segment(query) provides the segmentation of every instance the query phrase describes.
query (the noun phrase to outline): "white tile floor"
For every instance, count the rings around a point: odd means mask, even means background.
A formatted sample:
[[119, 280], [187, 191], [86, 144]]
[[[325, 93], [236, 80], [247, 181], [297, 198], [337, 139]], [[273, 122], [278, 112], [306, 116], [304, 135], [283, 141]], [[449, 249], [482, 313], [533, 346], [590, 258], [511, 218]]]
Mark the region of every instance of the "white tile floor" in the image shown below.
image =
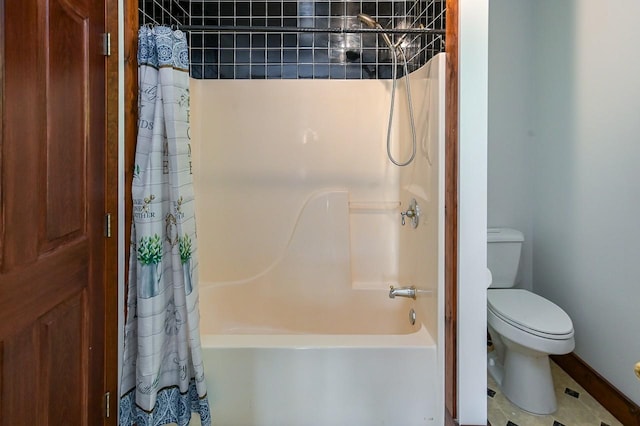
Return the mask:
[[489, 374], [488, 378], [488, 417], [492, 426], [536, 426], [540, 425], [553, 426], [623, 426], [620, 422], [603, 407], [555, 363], [551, 362], [551, 367], [558, 404], [558, 410], [551, 415], [541, 416], [528, 413], [521, 410], [513, 404], [500, 392], [499, 388]]

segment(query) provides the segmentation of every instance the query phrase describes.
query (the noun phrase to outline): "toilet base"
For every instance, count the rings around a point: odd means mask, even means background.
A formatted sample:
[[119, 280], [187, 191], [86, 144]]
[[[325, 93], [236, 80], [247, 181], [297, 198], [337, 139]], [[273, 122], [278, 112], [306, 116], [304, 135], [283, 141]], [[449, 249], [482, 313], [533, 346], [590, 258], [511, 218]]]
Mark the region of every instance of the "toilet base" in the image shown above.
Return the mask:
[[504, 368], [500, 361], [498, 356], [495, 351], [487, 354], [487, 364], [489, 373], [494, 380], [498, 385], [498, 386], [502, 387], [502, 383], [504, 375]]
[[[505, 397], [522, 409], [533, 414], [546, 415], [555, 412], [557, 408], [557, 402], [550, 367], [548, 355], [521, 346], [511, 341], [505, 341], [504, 363], [500, 364], [499, 360], [490, 356], [488, 360], [488, 371], [500, 387]], [[508, 340], [502, 336], [503, 341]]]

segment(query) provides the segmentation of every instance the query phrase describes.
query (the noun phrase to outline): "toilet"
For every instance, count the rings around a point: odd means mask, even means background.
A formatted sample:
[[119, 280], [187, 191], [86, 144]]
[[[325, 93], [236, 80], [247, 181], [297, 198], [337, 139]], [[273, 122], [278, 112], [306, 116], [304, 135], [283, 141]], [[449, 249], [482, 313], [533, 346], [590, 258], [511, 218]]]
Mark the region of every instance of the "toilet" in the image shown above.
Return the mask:
[[571, 319], [561, 308], [550, 301], [527, 290], [512, 288], [518, 283], [518, 270], [522, 245], [524, 238], [520, 231], [507, 228], [489, 228], [487, 236], [487, 253], [488, 267], [492, 276], [492, 282], [487, 292], [487, 323], [495, 349], [488, 354], [488, 370], [507, 398], [516, 405], [528, 412], [541, 415], [550, 414], [556, 411], [557, 405], [550, 368], [548, 354], [560, 355], [570, 353], [575, 346], [573, 325]]

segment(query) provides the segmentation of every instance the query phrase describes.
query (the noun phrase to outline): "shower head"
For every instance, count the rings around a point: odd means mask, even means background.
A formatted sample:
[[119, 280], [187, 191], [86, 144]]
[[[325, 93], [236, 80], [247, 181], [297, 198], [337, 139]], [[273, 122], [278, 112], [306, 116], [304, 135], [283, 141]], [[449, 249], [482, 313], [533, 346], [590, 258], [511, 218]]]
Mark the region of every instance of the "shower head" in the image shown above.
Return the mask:
[[[383, 29], [382, 25], [369, 15], [364, 13], [361, 13], [356, 16], [363, 24], [371, 28]], [[395, 54], [395, 47], [386, 33], [380, 33], [383, 39], [392, 53]]]
[[382, 28], [382, 26], [373, 18], [369, 15], [367, 14], [361, 13], [357, 15], [357, 18], [364, 24], [371, 28]]

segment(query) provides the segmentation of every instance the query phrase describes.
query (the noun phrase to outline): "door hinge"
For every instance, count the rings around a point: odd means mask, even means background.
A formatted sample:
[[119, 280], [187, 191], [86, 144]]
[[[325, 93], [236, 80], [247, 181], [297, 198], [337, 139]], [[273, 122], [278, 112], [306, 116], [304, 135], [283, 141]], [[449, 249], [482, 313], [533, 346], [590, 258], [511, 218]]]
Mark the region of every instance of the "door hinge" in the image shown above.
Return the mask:
[[105, 395], [105, 417], [108, 418], [110, 417], [110, 392], [106, 392]]
[[105, 56], [110, 56], [111, 54], [111, 34], [109, 33], [103, 33], [102, 36], [103, 37], [102, 54]]
[[105, 214], [105, 227], [104, 231], [105, 233], [105, 237], [110, 238], [111, 236], [111, 215], [112, 214], [109, 213]]

